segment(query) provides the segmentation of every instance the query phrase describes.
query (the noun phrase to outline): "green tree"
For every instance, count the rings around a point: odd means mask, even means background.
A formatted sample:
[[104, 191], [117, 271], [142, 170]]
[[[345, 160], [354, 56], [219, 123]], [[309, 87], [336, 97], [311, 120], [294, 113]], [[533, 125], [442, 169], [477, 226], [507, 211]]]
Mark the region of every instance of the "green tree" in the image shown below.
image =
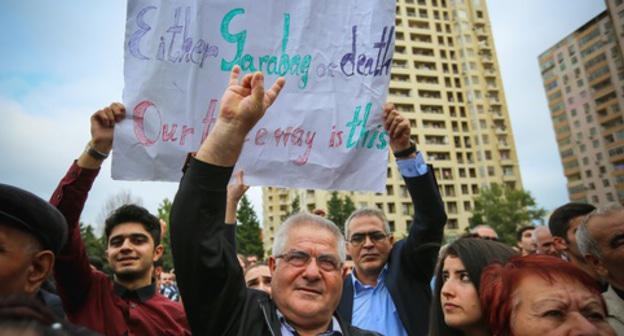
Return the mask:
[[256, 214], [248, 198], [244, 195], [239, 204], [237, 211], [237, 219], [239, 223], [237, 227], [236, 234], [237, 252], [247, 255], [254, 255], [260, 258], [262, 258], [264, 254], [263, 243], [262, 244], [260, 225]]
[[[164, 248], [164, 252], [161, 258], [164, 271], [165, 270], [170, 270], [174, 267], [172, 254], [170, 240], [169, 229], [167, 229], [165, 234], [161, 235], [161, 243]], [[168, 198], [165, 198], [159, 206], [157, 211], [158, 213], [158, 217], [163, 220], [169, 225], [170, 215], [172, 203]]]
[[288, 217], [301, 211], [300, 204], [300, 198], [297, 194], [291, 203], [291, 207], [290, 205], [291, 211], [285, 216]]
[[347, 195], [345, 195], [344, 199], [339, 197], [337, 192], [333, 191], [330, 198], [327, 204], [327, 218], [333, 222], [339, 227], [342, 232], [344, 232], [344, 226], [345, 222], [352, 212], [356, 209], [354, 204], [351, 198]]
[[80, 233], [85, 246], [86, 251], [88, 256], [100, 258], [103, 261], [105, 261], [105, 255], [106, 243], [103, 237], [99, 237], [94, 233], [94, 229], [91, 225], [87, 225], [81, 222], [80, 225]]
[[493, 184], [488, 188], [481, 189], [480, 193], [474, 200], [475, 204], [470, 221], [470, 228], [484, 224], [488, 225], [495, 229], [501, 240], [508, 244], [515, 245], [515, 233], [518, 228], [536, 221], [543, 223], [543, 218], [546, 212], [543, 208], [538, 207], [534, 199], [529, 192], [522, 190], [516, 190], [505, 185]]
[[344, 222], [356, 209], [355, 204], [349, 195], [345, 195], [342, 212], [343, 212], [344, 218]]

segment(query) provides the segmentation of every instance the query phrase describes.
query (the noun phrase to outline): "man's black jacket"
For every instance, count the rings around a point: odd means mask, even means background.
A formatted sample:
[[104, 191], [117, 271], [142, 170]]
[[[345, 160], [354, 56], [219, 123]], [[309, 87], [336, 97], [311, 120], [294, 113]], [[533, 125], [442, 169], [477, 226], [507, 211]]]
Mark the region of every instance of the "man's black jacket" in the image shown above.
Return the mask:
[[[391, 251], [387, 262], [388, 272], [385, 278], [385, 285], [388, 289], [404, 327], [410, 336], [425, 336], [428, 332], [428, 326], [429, 308], [431, 300], [430, 282], [434, 271], [443, 234], [443, 229], [447, 218], [437, 184], [430, 165], [427, 174], [418, 177], [404, 178], [408, 190], [413, 203], [414, 215], [407, 238], [395, 243]], [[338, 308], [339, 315], [347, 322], [351, 324], [353, 307], [354, 293], [352, 280], [350, 276], [345, 279], [341, 301]]]
[[[171, 209], [171, 243], [177, 279], [190, 327], [194, 335], [230, 335], [245, 336], [264, 335], [281, 336], [280, 324], [274, 303], [265, 293], [246, 288], [243, 275], [231, 239], [228, 235], [224, 217], [227, 184], [232, 173], [232, 168], [218, 167], [193, 159], [182, 180]], [[377, 335], [351, 326], [340, 321], [344, 336]]]

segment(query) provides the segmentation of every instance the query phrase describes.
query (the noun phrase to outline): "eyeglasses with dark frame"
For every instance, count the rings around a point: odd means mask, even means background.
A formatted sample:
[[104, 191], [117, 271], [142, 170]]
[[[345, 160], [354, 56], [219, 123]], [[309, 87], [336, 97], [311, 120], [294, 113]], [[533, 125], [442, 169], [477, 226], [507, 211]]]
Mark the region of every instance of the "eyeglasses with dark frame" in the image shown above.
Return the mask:
[[370, 232], [354, 233], [349, 241], [352, 245], [357, 246], [362, 245], [365, 241], [367, 236], [368, 238], [375, 244], [382, 241], [388, 237], [389, 237], [389, 235], [380, 231], [372, 231]]
[[298, 251], [296, 250], [275, 256], [275, 259], [283, 259], [289, 264], [295, 267], [300, 267], [307, 266], [310, 262], [312, 258], [316, 259], [317, 266], [326, 272], [331, 272], [339, 270], [342, 266], [342, 262], [339, 261], [339, 259], [332, 255], [322, 254], [314, 257], [307, 253], [303, 251]]

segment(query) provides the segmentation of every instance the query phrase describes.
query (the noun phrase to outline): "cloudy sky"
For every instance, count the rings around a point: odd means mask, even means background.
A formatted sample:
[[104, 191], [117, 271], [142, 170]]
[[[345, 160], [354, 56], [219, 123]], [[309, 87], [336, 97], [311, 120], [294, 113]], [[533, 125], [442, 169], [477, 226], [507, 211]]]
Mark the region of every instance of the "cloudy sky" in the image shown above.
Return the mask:
[[[0, 44], [1, 48], [0, 83], [0, 182], [12, 184], [31, 191], [47, 199], [70, 164], [81, 152], [89, 138], [89, 116], [96, 110], [114, 101], [120, 101], [123, 87], [123, 46], [126, 8], [124, 1], [63, 1], [29, 0], [29, 1], [0, 1]], [[601, 0], [489, 0], [488, 5], [519, 157], [524, 187], [534, 195], [541, 206], [551, 209], [567, 200], [565, 185], [537, 63], [538, 55], [606, 8]], [[110, 160], [107, 161], [92, 190], [83, 215], [83, 222], [95, 223], [107, 198], [123, 189], [142, 199], [144, 205], [154, 212], [163, 198], [172, 198], [177, 187], [172, 183], [121, 182], [110, 179]], [[256, 209], [261, 210], [261, 193], [257, 187], [250, 192]]]

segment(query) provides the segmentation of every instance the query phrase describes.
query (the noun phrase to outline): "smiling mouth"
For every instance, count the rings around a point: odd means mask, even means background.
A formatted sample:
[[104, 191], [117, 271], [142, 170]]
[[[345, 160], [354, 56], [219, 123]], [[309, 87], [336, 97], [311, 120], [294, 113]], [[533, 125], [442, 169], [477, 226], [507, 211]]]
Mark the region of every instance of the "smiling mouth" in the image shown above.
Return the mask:
[[139, 259], [137, 258], [123, 258], [118, 260], [119, 263], [124, 263], [134, 261]]

